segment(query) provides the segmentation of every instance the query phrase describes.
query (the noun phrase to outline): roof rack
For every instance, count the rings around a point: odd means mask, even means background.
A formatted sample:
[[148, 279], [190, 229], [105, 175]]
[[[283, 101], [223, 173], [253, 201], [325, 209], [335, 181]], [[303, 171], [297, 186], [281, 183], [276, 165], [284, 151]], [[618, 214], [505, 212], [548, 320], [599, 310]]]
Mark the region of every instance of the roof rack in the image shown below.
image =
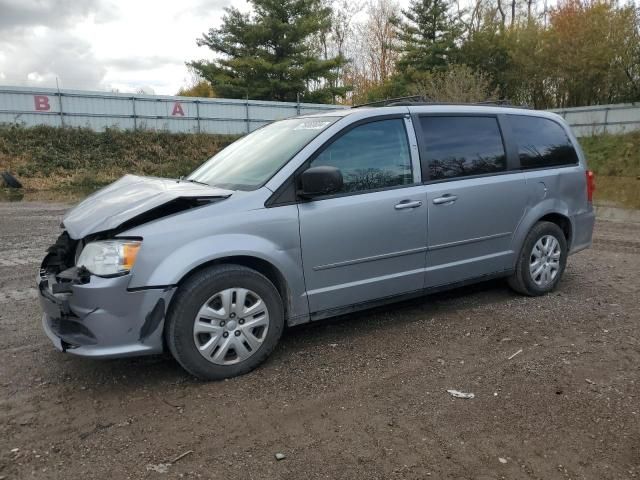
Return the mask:
[[510, 101], [505, 99], [495, 100], [490, 100], [478, 102], [471, 102], [467, 103], [461, 102], [438, 102], [429, 100], [422, 96], [418, 95], [415, 96], [411, 96], [395, 98], [361, 104], [353, 106], [352, 108], [369, 107], [405, 106], [426, 106], [449, 105], [492, 105], [516, 108], [531, 108], [527, 105], [513, 105]]
[[416, 104], [420, 104], [425, 102], [425, 97], [418, 95], [413, 96], [409, 96], [401, 97], [394, 98], [371, 102], [355, 105], [351, 108], [370, 107], [400, 106], [400, 103], [405, 103], [413, 105]]

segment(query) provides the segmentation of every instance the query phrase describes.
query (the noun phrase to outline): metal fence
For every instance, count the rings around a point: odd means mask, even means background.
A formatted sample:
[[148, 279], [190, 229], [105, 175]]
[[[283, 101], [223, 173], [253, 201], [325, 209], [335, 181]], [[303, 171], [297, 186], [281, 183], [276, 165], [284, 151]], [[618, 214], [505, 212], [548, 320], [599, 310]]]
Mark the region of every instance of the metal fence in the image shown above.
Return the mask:
[[576, 136], [580, 137], [597, 135], [605, 133], [618, 134], [640, 129], [640, 103], [631, 103], [627, 104], [614, 104], [562, 109], [555, 109], [551, 111], [562, 115], [571, 126]]
[[[272, 121], [298, 115], [331, 110], [344, 107], [335, 105], [185, 97], [144, 95], [21, 87], [0, 86], [0, 123], [19, 123], [29, 126], [41, 125], [87, 127], [100, 132], [106, 128], [163, 130], [173, 132], [231, 134], [244, 134]], [[640, 129], [640, 103], [604, 105], [551, 110], [565, 117], [577, 136], [588, 136], [605, 133], [617, 134]]]
[[342, 108], [335, 105], [187, 97], [144, 95], [37, 88], [1, 86], [0, 91], [0, 123], [18, 123], [28, 126], [40, 125], [86, 127], [99, 131], [112, 127], [126, 130], [144, 129], [191, 133], [244, 134], [272, 121], [293, 116]]

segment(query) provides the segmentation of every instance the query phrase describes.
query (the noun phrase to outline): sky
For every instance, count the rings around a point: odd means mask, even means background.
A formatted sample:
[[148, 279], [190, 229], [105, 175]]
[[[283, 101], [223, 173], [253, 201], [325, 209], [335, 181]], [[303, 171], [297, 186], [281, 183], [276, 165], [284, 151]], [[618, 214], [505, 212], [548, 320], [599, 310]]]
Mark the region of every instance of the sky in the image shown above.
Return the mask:
[[220, 25], [224, 7], [232, 5], [244, 11], [249, 9], [244, 0], [0, 0], [0, 85], [56, 87], [56, 76], [61, 88], [129, 92], [143, 91], [150, 94], [175, 94], [179, 88], [192, 81], [192, 76], [185, 65], [186, 61], [213, 57], [209, 48], [197, 46], [196, 39], [209, 29]]

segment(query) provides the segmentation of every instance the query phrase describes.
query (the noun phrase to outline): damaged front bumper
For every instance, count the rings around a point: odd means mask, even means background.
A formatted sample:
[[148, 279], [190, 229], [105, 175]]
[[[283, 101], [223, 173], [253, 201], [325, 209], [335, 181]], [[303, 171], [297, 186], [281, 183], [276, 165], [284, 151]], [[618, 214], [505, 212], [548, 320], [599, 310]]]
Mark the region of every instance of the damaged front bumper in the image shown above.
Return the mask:
[[165, 314], [175, 288], [171, 287], [149, 288], [132, 291], [127, 289], [131, 275], [106, 278], [90, 275], [87, 271], [73, 267], [57, 274], [48, 272], [44, 264], [37, 278], [40, 303], [44, 313], [42, 319], [44, 331], [58, 350], [81, 356], [100, 358], [112, 358], [161, 353], [163, 349], [163, 330]]

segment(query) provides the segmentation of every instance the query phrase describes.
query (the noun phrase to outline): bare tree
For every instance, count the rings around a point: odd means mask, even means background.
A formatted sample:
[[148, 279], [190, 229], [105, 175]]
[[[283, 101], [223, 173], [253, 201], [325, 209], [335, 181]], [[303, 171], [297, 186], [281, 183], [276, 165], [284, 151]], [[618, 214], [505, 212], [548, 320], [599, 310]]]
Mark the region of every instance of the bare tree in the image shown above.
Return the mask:
[[506, 14], [503, 7], [502, 2], [502, 0], [497, 0], [497, 8], [500, 14], [501, 20], [501, 24], [503, 28], [506, 24]]
[[527, 21], [529, 24], [532, 20], [533, 9], [535, 8], [536, 4], [535, 5], [535, 0], [527, 0]]
[[421, 80], [416, 83], [412, 93], [423, 96], [433, 101], [444, 102], [456, 102], [471, 103], [497, 99], [497, 91], [493, 91], [490, 86], [490, 80], [486, 74], [475, 72], [469, 67], [465, 65], [450, 65], [446, 71], [435, 73], [427, 73], [423, 75]]
[[345, 55], [346, 44], [351, 38], [354, 33], [353, 23], [355, 16], [363, 9], [363, 2], [359, 1], [341, 0], [334, 0], [333, 5], [332, 27], [331, 34], [333, 43], [338, 54]]
[[[343, 77], [344, 83], [353, 86], [353, 91], [350, 99], [352, 103], [360, 103], [367, 100], [368, 91], [382, 85], [395, 71], [395, 64], [398, 57], [399, 44], [392, 21], [399, 13], [399, 5], [393, 0], [368, 0], [368, 3], [355, 4], [347, 0], [336, 0], [351, 8], [343, 8], [344, 16], [343, 25], [349, 26], [340, 30], [345, 31], [340, 44], [345, 57], [349, 59], [349, 64], [345, 67]], [[366, 17], [359, 21], [347, 22], [347, 19], [357, 18], [364, 6], [366, 10]]]
[[485, 0], [475, 0], [473, 5], [468, 11], [466, 16], [464, 11], [459, 10], [459, 16], [461, 20], [465, 25], [467, 32], [475, 32], [479, 31], [481, 26], [484, 19], [486, 4]]
[[374, 82], [381, 83], [388, 79], [394, 71], [395, 64], [398, 57], [398, 42], [393, 20], [399, 13], [399, 5], [393, 0], [370, 0], [367, 6], [368, 20], [363, 24], [359, 25], [359, 33], [365, 42], [363, 54], [367, 56], [371, 77]]

